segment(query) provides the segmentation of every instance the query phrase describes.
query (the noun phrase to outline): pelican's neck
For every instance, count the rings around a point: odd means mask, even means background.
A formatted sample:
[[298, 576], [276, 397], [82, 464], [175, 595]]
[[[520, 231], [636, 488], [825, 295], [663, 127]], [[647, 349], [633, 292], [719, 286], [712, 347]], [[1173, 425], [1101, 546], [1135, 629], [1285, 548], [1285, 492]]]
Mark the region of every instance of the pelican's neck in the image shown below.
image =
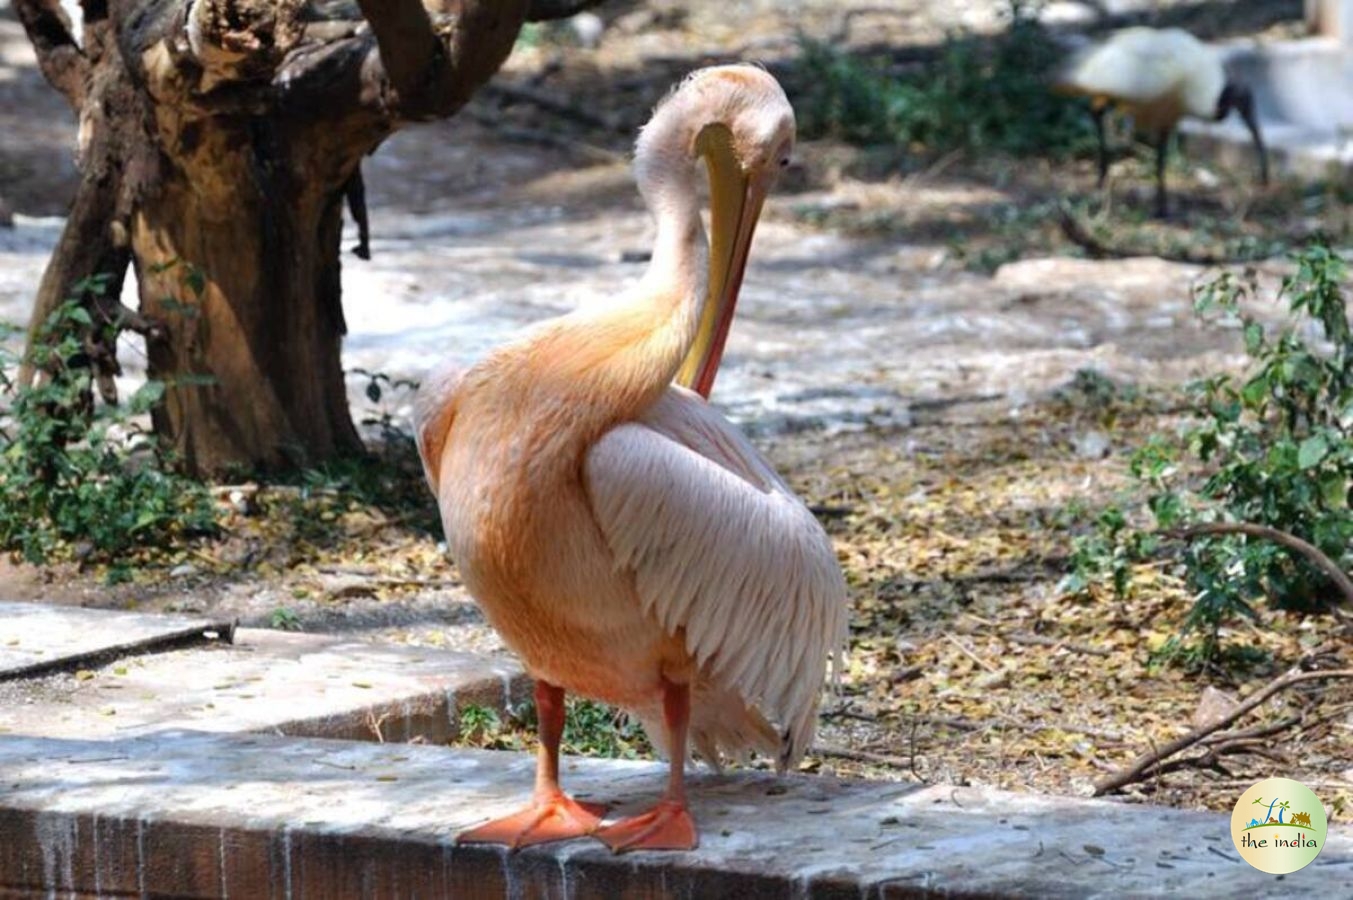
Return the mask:
[[645, 129], [636, 151], [635, 172], [639, 187], [657, 226], [651, 262], [638, 285], [616, 300], [557, 319], [533, 338], [515, 358], [525, 363], [517, 389], [547, 392], [538, 396], [541, 404], [555, 410], [567, 410], [566, 422], [550, 420], [544, 427], [554, 430], [552, 441], [594, 440], [598, 430], [640, 416], [668, 389], [697, 335], [708, 282], [708, 247], [701, 219], [696, 163], [689, 138], [684, 140], [679, 118], [671, 115], [670, 102]]
[[635, 173], [638, 186], [656, 225], [652, 259], [636, 293], [637, 302], [647, 304], [653, 316], [652, 327], [666, 357], [663, 387], [670, 383], [696, 335], [709, 277], [709, 247], [702, 222], [697, 160], [688, 117], [676, 99], [663, 106], [644, 130], [636, 147]]

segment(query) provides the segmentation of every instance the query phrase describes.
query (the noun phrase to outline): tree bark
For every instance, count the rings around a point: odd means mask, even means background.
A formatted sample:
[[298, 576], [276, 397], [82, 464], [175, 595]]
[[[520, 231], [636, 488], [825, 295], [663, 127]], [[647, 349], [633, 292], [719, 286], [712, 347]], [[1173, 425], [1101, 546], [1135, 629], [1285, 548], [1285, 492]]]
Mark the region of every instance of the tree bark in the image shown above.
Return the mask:
[[[533, 6], [528, 0], [102, 0], [84, 0], [84, 48], [76, 44], [55, 0], [15, 0], [46, 76], [80, 112], [82, 181], [67, 224], [40, 288], [29, 337], [57, 305], [71, 296], [98, 312], [97, 323], [146, 332], [149, 375], [166, 383], [165, 401], [153, 414], [154, 425], [188, 470], [205, 476], [234, 470], [291, 468], [361, 449], [348, 412], [340, 352], [344, 329], [340, 288], [342, 204], [364, 157], [405, 122], [451, 116], [500, 68]], [[107, 397], [117, 365], [109, 328], [94, 328], [86, 342]], [[116, 298], [130, 259], [137, 275], [140, 311], [124, 310]], [[588, 5], [592, 0], [536, 0], [537, 11], [551, 15]], [[109, 275], [107, 293], [75, 290], [84, 278]]]
[[[86, 350], [105, 399], [115, 400], [112, 378], [118, 370], [114, 341], [117, 328], [146, 323], [125, 314], [118, 300], [131, 254], [125, 222], [137, 182], [152, 176], [153, 164], [130, 148], [145, 147], [146, 108], [127, 75], [107, 17], [87, 3], [82, 51], [75, 42], [65, 16], [55, 0], [18, 0], [17, 11], [36, 48], [43, 73], [75, 105], [80, 125], [76, 159], [82, 176], [62, 235], [40, 282], [28, 331], [30, 343], [53, 310], [70, 298], [89, 308], [96, 326], [84, 337]], [[31, 384], [37, 374], [26, 360], [19, 372], [20, 384]], [[90, 280], [96, 276], [103, 277], [98, 290]]]
[[291, 468], [360, 449], [361, 444], [348, 414], [340, 351], [344, 331], [339, 280], [343, 172], [315, 172], [306, 178], [288, 159], [287, 146], [296, 140], [272, 122], [241, 119], [201, 123], [193, 133], [192, 147], [177, 146], [172, 170], [140, 205], [133, 220], [132, 241], [143, 312], [164, 324], [168, 339], [148, 343], [148, 375], [166, 382], [165, 402], [152, 414], [156, 429], [191, 471], [217, 474], [238, 466], [254, 469]]

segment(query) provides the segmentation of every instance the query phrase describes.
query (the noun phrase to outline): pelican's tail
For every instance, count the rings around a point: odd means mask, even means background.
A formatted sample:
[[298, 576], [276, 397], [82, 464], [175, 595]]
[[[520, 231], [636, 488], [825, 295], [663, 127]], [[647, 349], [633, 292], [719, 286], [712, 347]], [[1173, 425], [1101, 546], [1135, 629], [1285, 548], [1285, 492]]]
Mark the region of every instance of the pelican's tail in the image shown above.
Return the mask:
[[[752, 750], [774, 759], [779, 767], [782, 752], [781, 737], [774, 726], [754, 707], [748, 706], [734, 692], [704, 682], [697, 684], [692, 697], [689, 743], [701, 759], [717, 771], [721, 771], [724, 759], [744, 761]], [[656, 749], [665, 757], [671, 757], [670, 737], [659, 709], [638, 711], [638, 716]]]

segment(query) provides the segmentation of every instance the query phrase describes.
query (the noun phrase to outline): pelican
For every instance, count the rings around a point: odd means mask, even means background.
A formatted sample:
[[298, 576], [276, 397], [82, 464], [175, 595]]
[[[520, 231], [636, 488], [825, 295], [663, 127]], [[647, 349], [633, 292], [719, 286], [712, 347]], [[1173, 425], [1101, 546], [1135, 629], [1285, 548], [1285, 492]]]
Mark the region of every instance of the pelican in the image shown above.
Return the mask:
[[[722, 757], [757, 750], [772, 756], [780, 771], [797, 764], [811, 743], [826, 668], [838, 660], [846, 629], [846, 587], [831, 543], [818, 523], [748, 440], [706, 401], [717, 374], [762, 203], [791, 154], [795, 134], [794, 113], [776, 79], [757, 67], [734, 65], [696, 70], [658, 106], [637, 140], [634, 165], [638, 187], [657, 225], [652, 260], [641, 281], [611, 302], [543, 322], [465, 371], [443, 369], [425, 381], [416, 404], [416, 437], [429, 484], [437, 499], [449, 550], [472, 596], [535, 680], [539, 743], [533, 799], [523, 810], [461, 833], [458, 840], [521, 846], [593, 834], [613, 849], [694, 849], [699, 841], [683, 787], [688, 746], [717, 768]], [[631, 710], [671, 765], [663, 798], [648, 812], [601, 827], [605, 807], [573, 800], [560, 787], [558, 758], [567, 691]], [[698, 192], [700, 162], [708, 172], [711, 229], [706, 238]]]
[[1181, 118], [1186, 116], [1221, 121], [1233, 110], [1238, 111], [1249, 130], [1259, 159], [1261, 184], [1268, 184], [1267, 155], [1257, 118], [1251, 89], [1240, 81], [1228, 77], [1218, 51], [1181, 29], [1125, 28], [1073, 55], [1056, 78], [1055, 88], [1061, 92], [1089, 96], [1098, 139], [1099, 184], [1102, 188], [1108, 169], [1108, 155], [1103, 118], [1109, 107], [1114, 104], [1133, 117], [1134, 126], [1153, 137], [1156, 147], [1156, 215], [1163, 218], [1167, 213], [1165, 166], [1169, 140]]

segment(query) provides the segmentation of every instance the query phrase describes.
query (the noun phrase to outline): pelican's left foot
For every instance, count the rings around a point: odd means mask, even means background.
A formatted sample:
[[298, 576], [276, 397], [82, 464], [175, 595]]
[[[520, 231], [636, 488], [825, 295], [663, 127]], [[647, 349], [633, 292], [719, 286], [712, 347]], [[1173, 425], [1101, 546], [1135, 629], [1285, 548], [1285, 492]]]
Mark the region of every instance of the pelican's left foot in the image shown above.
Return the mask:
[[648, 812], [626, 819], [597, 830], [593, 835], [617, 853], [643, 849], [650, 850], [692, 850], [698, 848], [698, 835], [694, 821], [683, 804], [665, 799]]
[[561, 792], [553, 792], [534, 799], [528, 807], [514, 814], [488, 822], [475, 828], [460, 833], [456, 838], [456, 844], [473, 843], [503, 844], [513, 850], [541, 843], [566, 840], [592, 834], [599, 826], [606, 811], [605, 805], [576, 801]]

